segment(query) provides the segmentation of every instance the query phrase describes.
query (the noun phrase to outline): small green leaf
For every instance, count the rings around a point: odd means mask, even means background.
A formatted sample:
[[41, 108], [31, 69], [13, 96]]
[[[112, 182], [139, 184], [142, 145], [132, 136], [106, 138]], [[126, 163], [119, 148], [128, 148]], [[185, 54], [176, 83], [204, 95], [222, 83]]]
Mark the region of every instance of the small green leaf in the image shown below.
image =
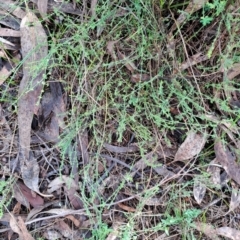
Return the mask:
[[203, 18], [202, 16], [200, 21], [203, 25], [204, 26], [208, 25], [210, 23], [212, 23], [210, 22], [214, 19], [213, 18], [208, 16], [204, 16]]

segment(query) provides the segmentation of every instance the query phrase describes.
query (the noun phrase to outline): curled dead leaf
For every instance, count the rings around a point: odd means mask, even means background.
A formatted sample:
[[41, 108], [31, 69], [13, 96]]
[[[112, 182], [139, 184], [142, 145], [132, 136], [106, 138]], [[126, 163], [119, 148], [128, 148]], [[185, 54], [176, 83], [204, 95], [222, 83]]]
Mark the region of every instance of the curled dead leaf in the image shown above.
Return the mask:
[[65, 176], [63, 174], [63, 176], [55, 178], [49, 185], [48, 188], [48, 192], [51, 193], [57, 190], [62, 187], [64, 187], [64, 190], [69, 199], [70, 203], [72, 204], [75, 209], [81, 209], [83, 206], [83, 204], [80, 198], [80, 196], [78, 196], [76, 191], [77, 191], [79, 187], [71, 177]]
[[13, 215], [10, 220], [10, 225], [11, 229], [19, 235], [19, 239], [22, 240], [34, 240], [34, 239], [28, 231], [24, 222], [22, 218], [21, 217], [17, 217], [17, 219], [13, 218], [15, 217]]
[[185, 140], [181, 145], [178, 150], [175, 156], [174, 161], [184, 161], [192, 158], [200, 153], [204, 146], [206, 142], [207, 138], [206, 134], [199, 133], [193, 132], [195, 131], [190, 131], [187, 136]]
[[20, 27], [21, 37], [21, 44], [23, 60], [23, 77], [21, 81], [19, 89], [18, 114], [19, 143], [19, 157], [22, 175], [24, 183], [32, 190], [42, 195], [38, 188], [38, 181], [39, 167], [37, 162], [30, 154], [31, 125], [32, 124], [33, 114], [37, 112], [38, 108], [38, 103], [43, 87], [44, 77], [46, 69], [42, 66], [39, 66], [39, 62], [43, 63], [48, 53], [47, 36], [38, 18], [30, 11], [22, 20]]
[[44, 204], [44, 200], [39, 195], [33, 196], [30, 189], [22, 183], [19, 181], [14, 185], [13, 190], [14, 188], [14, 196], [17, 200], [19, 202], [23, 205], [28, 208], [30, 208], [29, 203], [34, 207], [42, 206]]
[[205, 195], [206, 191], [206, 186], [200, 179], [196, 178], [194, 180], [194, 190], [193, 188], [194, 197], [198, 204], [200, 205]]
[[48, 193], [51, 193], [61, 188], [65, 183], [68, 186], [73, 187], [71, 188], [77, 189], [78, 187], [72, 178], [68, 176], [63, 175], [60, 177], [58, 177], [53, 180], [52, 180], [48, 186]]
[[0, 71], [0, 85], [2, 85], [8, 78], [11, 74], [11, 71], [8, 70], [6, 66], [3, 66], [1, 70]]
[[222, 165], [225, 170], [230, 177], [239, 184], [240, 184], [240, 176], [239, 171], [240, 173], [240, 168], [239, 164], [236, 163], [236, 158], [232, 152], [230, 151], [228, 147], [224, 145], [220, 139], [217, 139], [214, 146], [215, 153], [217, 161], [218, 162]]
[[31, 160], [27, 161], [22, 159], [21, 165], [21, 169], [22, 177], [24, 182], [27, 187], [34, 191], [32, 194], [35, 192], [44, 197], [50, 197], [53, 195], [48, 195], [41, 193], [38, 186], [39, 178], [39, 166], [37, 162], [37, 160], [32, 157]]
[[122, 53], [118, 50], [117, 52], [118, 54], [118, 58], [123, 61], [123, 62], [125, 66], [130, 72], [135, 72], [133, 71], [137, 70], [137, 68], [133, 61], [132, 61]]

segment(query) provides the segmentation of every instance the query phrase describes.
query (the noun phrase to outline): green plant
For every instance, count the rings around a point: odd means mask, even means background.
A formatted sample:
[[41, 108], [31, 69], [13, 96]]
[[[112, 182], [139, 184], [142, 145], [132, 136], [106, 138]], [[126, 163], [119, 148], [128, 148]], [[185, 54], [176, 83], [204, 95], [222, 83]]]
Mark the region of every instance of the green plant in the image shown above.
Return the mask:
[[169, 228], [172, 226], [177, 225], [181, 225], [183, 229], [184, 228], [190, 228], [193, 221], [196, 218], [200, 215], [202, 211], [198, 209], [188, 209], [184, 211], [182, 211], [176, 208], [175, 210], [174, 208], [174, 215], [170, 215], [167, 213], [166, 219], [162, 219], [160, 224], [159, 225], [163, 228], [167, 235], [169, 235]]
[[106, 238], [113, 230], [106, 225], [108, 224], [102, 223], [98, 223], [96, 227], [96, 229], [95, 227], [92, 231], [92, 238], [90, 238], [94, 240], [96, 239], [103, 240], [107, 239]]
[[[215, 0], [211, 3], [207, 2], [205, 5], [205, 7], [203, 9], [203, 16], [201, 18], [200, 22], [201, 22], [203, 26], [205, 26], [209, 24], [213, 21], [213, 19], [217, 17], [222, 13], [224, 12], [226, 5], [227, 1], [225, 0]], [[211, 10], [211, 14], [210, 12]], [[209, 14], [211, 15], [208, 15]]]
[[9, 205], [12, 199], [12, 197], [9, 197], [10, 194], [12, 190], [11, 185], [12, 187], [12, 182], [11, 178], [7, 180], [8, 181], [2, 180], [0, 182], [0, 193], [1, 197], [0, 206], [0, 218], [2, 217], [4, 213], [4, 209]]

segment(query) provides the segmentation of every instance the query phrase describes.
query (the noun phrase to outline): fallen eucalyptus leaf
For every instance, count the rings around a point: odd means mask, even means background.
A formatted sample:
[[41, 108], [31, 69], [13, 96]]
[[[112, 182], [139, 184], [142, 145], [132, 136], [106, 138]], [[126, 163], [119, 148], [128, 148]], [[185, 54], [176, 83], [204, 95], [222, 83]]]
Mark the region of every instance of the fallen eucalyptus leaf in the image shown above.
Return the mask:
[[217, 161], [221, 164], [229, 176], [235, 181], [239, 184], [240, 184], [240, 176], [239, 171], [240, 173], [240, 168], [239, 164], [236, 163], [236, 158], [230, 151], [227, 146], [224, 146], [220, 139], [217, 139], [214, 146], [215, 153]]
[[210, 177], [210, 181], [213, 183], [214, 187], [220, 188], [221, 184], [221, 180], [220, 171], [221, 170], [219, 166], [217, 166], [216, 159], [212, 160], [209, 164], [208, 169], [207, 167], [207, 172], [211, 175]]
[[33, 114], [36, 113], [39, 107], [38, 103], [43, 87], [45, 71], [45, 62], [48, 50], [47, 39], [46, 33], [37, 17], [30, 11], [22, 20], [20, 27], [21, 37], [21, 44], [23, 60], [23, 77], [20, 84], [19, 90], [18, 113], [19, 144], [19, 157], [21, 170], [24, 184], [34, 191], [42, 195], [39, 191], [38, 186], [38, 181], [39, 167], [37, 162], [32, 156], [30, 160], [30, 150], [31, 128]]
[[233, 188], [232, 190], [231, 199], [229, 207], [229, 212], [232, 211], [234, 211], [238, 206], [239, 208], [240, 202], [240, 190], [237, 188]]
[[64, 187], [64, 190], [70, 202], [76, 210], [77, 209], [81, 209], [83, 206], [83, 204], [80, 198], [80, 196], [78, 196], [76, 191], [77, 191], [79, 187], [71, 177], [65, 176], [63, 174], [63, 176], [55, 178], [49, 185], [48, 188], [48, 192], [51, 193], [59, 189], [59, 188]]
[[42, 206], [44, 203], [44, 201], [39, 195], [33, 196], [30, 189], [22, 183], [19, 181], [16, 183], [15, 184], [13, 188], [14, 190], [14, 196], [17, 200], [19, 202], [23, 205], [29, 209], [30, 208], [29, 203], [34, 207]]
[[198, 204], [200, 205], [205, 195], [206, 191], [206, 186], [203, 182], [202, 183], [200, 179], [196, 178], [194, 180], [194, 190], [193, 188], [194, 197]]
[[200, 153], [204, 146], [206, 142], [207, 138], [205, 134], [199, 133], [197, 133], [192, 131], [190, 132], [189, 132], [185, 140], [181, 145], [178, 150], [175, 156], [174, 161], [184, 161], [192, 158]]
[[[39, 166], [37, 162], [37, 160], [32, 157], [30, 158], [32, 159], [28, 160], [22, 159], [21, 164], [21, 171], [23, 180], [26, 186], [35, 192], [44, 197], [50, 197], [53, 195], [47, 195], [40, 192], [39, 189], [38, 185], [39, 179]], [[33, 192], [32, 191], [33, 197], [36, 197]]]
[[17, 219], [13, 218], [15, 217], [13, 215], [10, 220], [10, 225], [11, 229], [19, 235], [19, 240], [34, 240], [34, 239], [28, 231], [24, 222], [22, 218], [21, 217], [17, 217]]

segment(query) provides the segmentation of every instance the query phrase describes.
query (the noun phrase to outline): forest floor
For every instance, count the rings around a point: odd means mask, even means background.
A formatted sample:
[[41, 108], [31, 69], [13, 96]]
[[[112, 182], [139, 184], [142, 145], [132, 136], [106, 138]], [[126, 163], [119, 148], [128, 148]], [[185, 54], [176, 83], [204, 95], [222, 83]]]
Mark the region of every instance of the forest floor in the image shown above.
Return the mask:
[[240, 37], [240, 2], [223, 0], [180, 1], [150, 0], [87, 0], [57, 1], [53, 0], [29, 1], [0, 0], [0, 215], [0, 239], [19, 240], [64, 239], [120, 240], [145, 239], [240, 239]]

